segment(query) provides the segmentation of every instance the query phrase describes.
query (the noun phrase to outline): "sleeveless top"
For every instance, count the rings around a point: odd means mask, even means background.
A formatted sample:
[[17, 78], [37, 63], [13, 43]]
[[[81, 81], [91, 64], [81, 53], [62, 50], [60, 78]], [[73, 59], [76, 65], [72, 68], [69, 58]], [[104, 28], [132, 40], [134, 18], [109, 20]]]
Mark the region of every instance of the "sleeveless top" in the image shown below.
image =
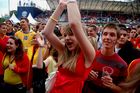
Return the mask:
[[59, 68], [58, 70], [59, 72], [57, 74], [56, 81], [52, 90], [51, 93], [81, 93], [82, 91], [82, 87], [83, 89], [84, 82], [87, 78], [91, 70], [91, 67], [87, 68], [85, 68], [84, 56], [81, 52], [78, 57], [76, 65], [76, 69], [75, 72], [73, 72], [63, 68]]

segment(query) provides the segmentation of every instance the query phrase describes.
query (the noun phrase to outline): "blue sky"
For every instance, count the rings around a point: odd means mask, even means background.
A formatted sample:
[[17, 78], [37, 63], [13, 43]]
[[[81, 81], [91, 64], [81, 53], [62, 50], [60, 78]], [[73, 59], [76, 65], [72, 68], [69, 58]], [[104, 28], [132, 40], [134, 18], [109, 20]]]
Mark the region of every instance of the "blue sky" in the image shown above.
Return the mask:
[[[17, 10], [17, 7], [19, 0], [0, 0], [0, 17], [6, 15], [4, 14], [9, 14], [9, 9], [10, 11], [13, 10]], [[21, 0], [22, 4], [24, 2], [32, 1], [37, 4], [35, 5], [43, 9], [49, 9], [48, 4], [47, 6], [46, 0]], [[8, 4], [8, 2], [9, 2], [9, 3]]]
[[0, 16], [4, 15], [6, 13], [7, 14], [9, 9], [8, 6], [8, 0], [0, 0]]

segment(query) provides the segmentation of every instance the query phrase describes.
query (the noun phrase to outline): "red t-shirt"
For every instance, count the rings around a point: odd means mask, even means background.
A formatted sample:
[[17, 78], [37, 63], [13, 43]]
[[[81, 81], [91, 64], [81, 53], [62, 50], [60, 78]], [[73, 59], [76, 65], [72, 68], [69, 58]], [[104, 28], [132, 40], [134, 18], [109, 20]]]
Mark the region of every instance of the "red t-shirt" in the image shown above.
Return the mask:
[[113, 91], [108, 88], [105, 88], [103, 84], [102, 83], [101, 77], [103, 76], [105, 71], [107, 71], [109, 73], [113, 80], [113, 83], [117, 84], [116, 85], [126, 78], [127, 74], [127, 63], [116, 53], [111, 56], [106, 56], [101, 54], [101, 51], [96, 51], [96, 56], [94, 61], [93, 64], [92, 70], [93, 70], [97, 72], [98, 72], [98, 78], [94, 80], [90, 81], [92, 80], [87, 80], [85, 83], [83, 90], [84, 92], [82, 93], [113, 93]]

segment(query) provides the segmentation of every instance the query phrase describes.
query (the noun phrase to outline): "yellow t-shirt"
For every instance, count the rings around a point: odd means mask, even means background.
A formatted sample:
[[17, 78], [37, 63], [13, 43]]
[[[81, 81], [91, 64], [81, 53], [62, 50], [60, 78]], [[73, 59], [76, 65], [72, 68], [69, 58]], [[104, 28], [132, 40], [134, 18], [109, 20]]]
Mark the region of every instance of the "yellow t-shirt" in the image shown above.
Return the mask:
[[47, 71], [50, 76], [51, 71], [52, 72], [57, 71], [58, 68], [56, 66], [57, 63], [56, 62], [53, 58], [54, 57], [50, 56], [46, 59], [49, 59], [50, 63], [49, 61], [48, 67], [48, 71]]
[[[30, 61], [31, 61], [33, 54], [33, 46], [35, 45], [33, 45], [29, 47], [28, 48], [27, 54]], [[35, 65], [37, 61], [39, 50], [40, 49], [37, 49], [34, 55], [33, 62], [32, 66], [33, 65]], [[42, 50], [42, 55], [44, 55], [46, 50], [44, 47]]]
[[[4, 75], [4, 82], [6, 82], [6, 83], [14, 85], [22, 83], [22, 80], [19, 74], [17, 73], [16, 73], [8, 67], [10, 63], [10, 59], [9, 56], [6, 56], [4, 60], [3, 61], [3, 66], [8, 68], [5, 68]], [[16, 64], [15, 60], [13, 60], [11, 64], [15, 66]]]
[[33, 38], [33, 36], [36, 34], [34, 33], [36, 32], [32, 31], [28, 33], [27, 34], [22, 32], [23, 31], [19, 31], [15, 33], [15, 36], [21, 39], [22, 42], [25, 50], [26, 48], [28, 51], [28, 47], [32, 46], [31, 45], [31, 42]]

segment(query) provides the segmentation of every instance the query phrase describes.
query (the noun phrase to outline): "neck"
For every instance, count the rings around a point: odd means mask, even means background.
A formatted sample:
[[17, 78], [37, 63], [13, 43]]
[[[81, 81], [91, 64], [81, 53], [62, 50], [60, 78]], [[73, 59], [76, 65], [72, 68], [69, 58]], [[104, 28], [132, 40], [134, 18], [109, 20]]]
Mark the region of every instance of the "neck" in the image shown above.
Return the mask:
[[123, 44], [116, 44], [116, 48], [122, 48]]
[[101, 53], [106, 56], [112, 56], [115, 52], [114, 48], [110, 49], [107, 49], [103, 48], [102, 50], [101, 48]]
[[25, 28], [21, 30], [24, 32], [25, 33], [29, 33], [29, 28]]

